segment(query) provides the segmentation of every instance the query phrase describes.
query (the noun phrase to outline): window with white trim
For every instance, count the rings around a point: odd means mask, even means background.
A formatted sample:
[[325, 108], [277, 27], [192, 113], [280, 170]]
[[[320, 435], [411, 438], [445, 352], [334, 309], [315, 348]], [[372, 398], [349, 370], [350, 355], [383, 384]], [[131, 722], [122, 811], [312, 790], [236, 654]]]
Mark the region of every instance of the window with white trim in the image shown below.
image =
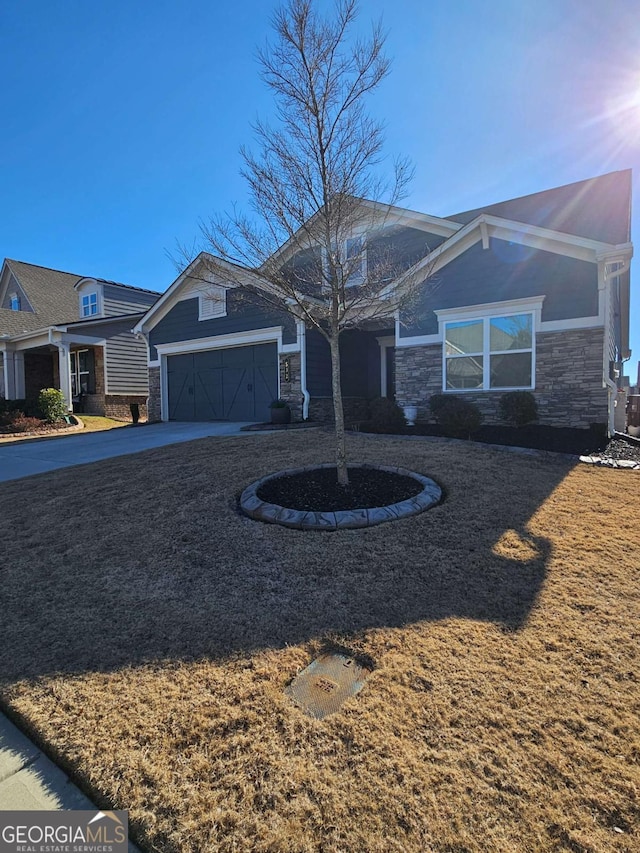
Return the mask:
[[94, 316], [98, 314], [98, 294], [95, 292], [81, 295], [80, 302], [80, 311], [82, 319]]
[[[359, 285], [366, 281], [367, 273], [367, 250], [362, 236], [355, 236], [346, 239], [341, 245], [340, 252], [336, 252], [336, 263], [341, 264], [346, 286]], [[326, 249], [322, 249], [324, 275], [328, 277], [329, 273], [329, 264]], [[335, 244], [332, 250], [335, 251]]]
[[226, 288], [215, 285], [210, 285], [205, 292], [199, 293], [199, 320], [206, 320], [226, 316], [227, 312], [226, 301]]
[[20, 297], [18, 293], [11, 293], [9, 303], [10, 310], [15, 311], [21, 311], [21, 301]]
[[70, 352], [70, 371], [72, 396], [76, 397], [82, 394], [93, 393], [92, 368], [92, 362], [89, 349], [83, 349]]
[[481, 390], [498, 390], [529, 389], [534, 386], [535, 367], [534, 362], [534, 317], [531, 312], [444, 322], [444, 389], [449, 391], [470, 389]]
[[346, 261], [346, 266], [349, 277], [348, 284], [360, 284], [365, 281], [367, 273], [367, 256], [363, 238], [360, 236], [349, 238], [345, 241], [344, 254]]

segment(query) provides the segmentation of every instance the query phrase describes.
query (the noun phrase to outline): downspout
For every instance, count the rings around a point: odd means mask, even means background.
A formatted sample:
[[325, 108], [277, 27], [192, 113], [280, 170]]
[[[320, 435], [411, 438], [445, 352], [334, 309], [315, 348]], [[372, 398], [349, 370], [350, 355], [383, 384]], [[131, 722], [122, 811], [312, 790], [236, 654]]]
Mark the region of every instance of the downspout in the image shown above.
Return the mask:
[[303, 409], [302, 416], [304, 421], [308, 420], [310, 399], [310, 395], [307, 389], [306, 382], [306, 328], [303, 320], [298, 320], [298, 336], [300, 343], [301, 371], [301, 390], [303, 398]]
[[[603, 358], [603, 386], [607, 388], [608, 394], [608, 415], [607, 434], [611, 438], [615, 432], [615, 406], [617, 398], [618, 386], [611, 378], [610, 374], [611, 352], [611, 281], [607, 273], [607, 263], [605, 260], [602, 264], [602, 272], [604, 307], [604, 335]], [[612, 272], [617, 273], [617, 269]]]

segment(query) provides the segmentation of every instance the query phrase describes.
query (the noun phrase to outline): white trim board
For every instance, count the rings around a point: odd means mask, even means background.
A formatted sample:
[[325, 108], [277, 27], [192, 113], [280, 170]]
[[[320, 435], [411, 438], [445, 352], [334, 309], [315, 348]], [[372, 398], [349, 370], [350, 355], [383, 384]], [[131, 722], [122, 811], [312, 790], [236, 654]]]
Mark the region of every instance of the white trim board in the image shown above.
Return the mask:
[[155, 348], [160, 356], [217, 349], [228, 348], [271, 342], [278, 343], [278, 353], [299, 351], [299, 344], [282, 344], [282, 328], [278, 326], [257, 330], [253, 330], [184, 341], [156, 344]]

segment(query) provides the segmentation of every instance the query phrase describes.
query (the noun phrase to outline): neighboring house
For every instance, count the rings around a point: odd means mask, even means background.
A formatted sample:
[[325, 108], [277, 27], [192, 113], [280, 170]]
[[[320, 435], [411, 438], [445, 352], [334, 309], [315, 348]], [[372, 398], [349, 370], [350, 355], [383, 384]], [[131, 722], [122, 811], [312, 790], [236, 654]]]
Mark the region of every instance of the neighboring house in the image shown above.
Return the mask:
[[133, 327], [158, 297], [158, 293], [100, 279], [92, 278], [7, 259], [0, 273], [0, 396], [10, 399], [35, 398], [43, 387], [55, 387], [63, 390], [69, 409], [116, 417], [130, 417], [130, 403], [138, 403], [143, 413], [148, 393], [147, 351], [145, 341], [132, 333]]
[[[400, 405], [417, 405], [420, 417], [427, 416], [429, 398], [435, 393], [459, 394], [479, 405], [487, 421], [498, 421], [499, 396], [512, 389], [530, 390], [537, 398], [540, 424], [581, 428], [606, 423], [613, 430], [616, 393], [624, 361], [629, 358], [629, 292], [631, 171], [622, 171], [443, 218], [362, 202], [380, 215], [379, 228], [366, 234], [367, 266], [393, 254], [396, 270], [389, 292], [425, 276], [412, 312], [389, 315], [363, 328], [342, 333], [342, 388], [351, 417], [356, 417], [360, 401], [379, 395], [395, 398]], [[331, 417], [331, 388], [328, 346], [320, 334], [284, 312], [268, 308], [251, 294], [261, 289], [260, 270], [246, 270], [245, 284], [237, 273], [210, 275], [211, 257], [202, 253], [159, 299], [135, 328], [149, 340], [150, 419], [205, 420], [209, 419], [268, 420], [268, 403], [277, 396], [288, 398], [297, 416], [326, 419]], [[215, 259], [218, 271], [226, 264]]]

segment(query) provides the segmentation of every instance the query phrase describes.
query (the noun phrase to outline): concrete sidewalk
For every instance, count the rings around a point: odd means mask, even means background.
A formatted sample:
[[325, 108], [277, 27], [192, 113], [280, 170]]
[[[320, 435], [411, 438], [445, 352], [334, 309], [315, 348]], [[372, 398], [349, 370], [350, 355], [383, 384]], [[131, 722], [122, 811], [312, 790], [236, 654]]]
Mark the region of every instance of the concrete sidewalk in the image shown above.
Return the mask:
[[66, 775], [52, 762], [4, 716], [0, 714], [0, 810], [18, 809], [23, 810], [38, 810], [79, 809], [92, 810], [97, 807], [76, 787], [71, 783]]
[[[4, 716], [0, 713], [0, 811], [15, 810], [25, 811], [42, 810], [78, 810], [99, 811], [94, 803], [73, 784], [62, 770], [47, 757]], [[129, 841], [129, 853], [139, 853], [139, 849]]]
[[[19, 442], [8, 445], [0, 445], [0, 482], [14, 480], [66, 467], [84, 464], [205, 437], [245, 435], [250, 433], [241, 433], [241, 427], [248, 424], [241, 422], [166, 422], [120, 428], [101, 432], [87, 433], [74, 433], [68, 436]], [[251, 431], [251, 435], [262, 434]]]

